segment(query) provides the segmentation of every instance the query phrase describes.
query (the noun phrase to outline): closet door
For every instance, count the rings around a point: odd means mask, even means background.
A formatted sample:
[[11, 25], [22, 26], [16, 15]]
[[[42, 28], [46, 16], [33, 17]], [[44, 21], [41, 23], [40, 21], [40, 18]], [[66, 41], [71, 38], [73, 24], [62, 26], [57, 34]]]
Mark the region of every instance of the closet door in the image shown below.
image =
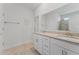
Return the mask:
[[4, 23], [5, 30], [4, 31], [4, 40], [5, 38], [4, 43], [4, 47], [5, 49], [13, 47], [15, 47], [20, 40], [21, 38], [20, 39], [21, 35], [21, 31], [22, 27], [20, 23], [16, 21], [14, 21], [6, 20]]

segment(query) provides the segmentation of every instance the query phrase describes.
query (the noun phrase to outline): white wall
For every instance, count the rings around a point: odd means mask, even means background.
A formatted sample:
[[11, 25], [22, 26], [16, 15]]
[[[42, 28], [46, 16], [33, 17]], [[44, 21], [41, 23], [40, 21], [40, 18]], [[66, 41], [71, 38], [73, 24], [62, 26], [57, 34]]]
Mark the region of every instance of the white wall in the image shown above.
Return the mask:
[[38, 15], [42, 15], [49, 12], [54, 10], [67, 4], [68, 3], [43, 3], [45, 4], [41, 4], [37, 9], [35, 15], [36, 13], [36, 17]]
[[0, 4], [0, 33], [4, 32], [2, 31], [3, 23], [2, 24], [3, 18], [3, 4]]
[[4, 4], [0, 3], [0, 55], [1, 53], [3, 48], [3, 44], [2, 46], [4, 40], [3, 39], [3, 5]]
[[79, 10], [76, 14], [70, 15], [69, 16], [70, 20], [69, 18], [69, 27], [70, 31], [74, 32], [79, 33]]
[[60, 18], [60, 15], [55, 12], [51, 12], [47, 14], [45, 20], [46, 18], [46, 31], [58, 31], [59, 22]]
[[19, 24], [14, 24], [6, 23], [5, 26], [5, 30], [4, 34], [6, 35], [4, 35], [5, 43], [4, 41], [5, 44], [5, 48], [9, 48], [13, 47], [17, 45], [23, 44], [24, 42], [27, 43], [31, 42], [32, 38], [33, 28], [33, 24], [34, 16], [32, 10], [31, 10], [27, 7], [22, 6], [24, 5], [16, 4], [4, 4], [4, 9], [5, 17], [5, 21], [7, 21], [14, 22], [12, 21], [17, 22], [21, 23]]

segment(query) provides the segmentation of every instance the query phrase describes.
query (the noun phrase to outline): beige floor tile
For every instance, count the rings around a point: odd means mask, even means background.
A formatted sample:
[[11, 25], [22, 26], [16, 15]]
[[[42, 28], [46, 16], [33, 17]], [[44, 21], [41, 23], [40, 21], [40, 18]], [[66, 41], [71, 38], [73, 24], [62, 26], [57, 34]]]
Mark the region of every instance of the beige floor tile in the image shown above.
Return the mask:
[[31, 43], [27, 44], [23, 44], [19, 46], [12, 48], [4, 50], [3, 54], [6, 55], [39, 55], [39, 53], [33, 48], [33, 44]]

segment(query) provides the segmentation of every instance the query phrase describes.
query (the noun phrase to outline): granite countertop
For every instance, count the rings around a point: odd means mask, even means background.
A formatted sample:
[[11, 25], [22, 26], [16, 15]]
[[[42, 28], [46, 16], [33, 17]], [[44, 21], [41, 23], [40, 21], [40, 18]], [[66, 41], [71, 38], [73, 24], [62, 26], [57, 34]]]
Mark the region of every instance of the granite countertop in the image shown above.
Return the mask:
[[[33, 33], [36, 34], [43, 35], [49, 37], [58, 39], [67, 41], [75, 43], [79, 43], [79, 37], [78, 36], [74, 36], [73, 34], [73, 36], [68, 34], [68, 32], [46, 32], [42, 33]], [[67, 34], [69, 35], [66, 35]]]

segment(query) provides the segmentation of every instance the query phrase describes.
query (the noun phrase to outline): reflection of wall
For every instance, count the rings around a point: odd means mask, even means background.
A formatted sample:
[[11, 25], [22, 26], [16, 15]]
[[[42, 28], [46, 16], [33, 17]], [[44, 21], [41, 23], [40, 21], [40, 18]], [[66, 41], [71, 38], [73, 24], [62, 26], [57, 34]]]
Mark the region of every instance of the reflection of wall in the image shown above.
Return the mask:
[[79, 14], [75, 14], [77, 15], [72, 16], [69, 21], [69, 27], [70, 31], [77, 32], [79, 32]]
[[79, 11], [74, 11], [76, 12], [73, 12], [63, 15], [64, 18], [69, 18], [69, 31], [75, 32], [79, 32], [79, 25], [78, 27], [79, 23]]
[[46, 31], [58, 31], [58, 27], [60, 18], [60, 15], [54, 12], [49, 12], [51, 13], [46, 14], [46, 19], [45, 17], [46, 21]]

